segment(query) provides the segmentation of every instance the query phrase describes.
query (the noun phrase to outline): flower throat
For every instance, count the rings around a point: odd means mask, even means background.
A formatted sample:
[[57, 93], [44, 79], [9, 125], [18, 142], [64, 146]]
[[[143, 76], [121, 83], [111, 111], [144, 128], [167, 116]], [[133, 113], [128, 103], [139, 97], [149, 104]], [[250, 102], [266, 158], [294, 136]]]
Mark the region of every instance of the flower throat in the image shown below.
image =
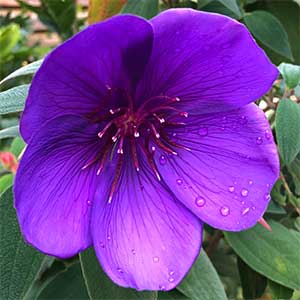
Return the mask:
[[[124, 157], [124, 143], [127, 138], [130, 146], [129, 147], [133, 165], [138, 173], [140, 170], [138, 147], [141, 149], [144, 154], [151, 169], [160, 182], [161, 177], [156, 166], [154, 158], [154, 154], [157, 146], [167, 154], [178, 155], [174, 148], [186, 149], [190, 151], [190, 149], [171, 140], [165, 130], [168, 127], [173, 127], [184, 126], [185, 122], [178, 121], [178, 118], [188, 118], [188, 113], [180, 110], [176, 107], [180, 100], [178, 97], [171, 97], [163, 95], [152, 97], [143, 102], [136, 110], [132, 97], [123, 91], [122, 91], [126, 98], [127, 105], [125, 106], [109, 109], [103, 116], [96, 115], [97, 121], [101, 120], [105, 125], [98, 134], [98, 138], [102, 139], [106, 139], [105, 145], [99, 155], [82, 167], [83, 170], [95, 163], [99, 164], [96, 175], [100, 175], [106, 163], [110, 163], [110, 159], [116, 151], [118, 157], [115, 174], [109, 195], [108, 202], [111, 202], [120, 178]], [[107, 87], [110, 96], [113, 88]]]

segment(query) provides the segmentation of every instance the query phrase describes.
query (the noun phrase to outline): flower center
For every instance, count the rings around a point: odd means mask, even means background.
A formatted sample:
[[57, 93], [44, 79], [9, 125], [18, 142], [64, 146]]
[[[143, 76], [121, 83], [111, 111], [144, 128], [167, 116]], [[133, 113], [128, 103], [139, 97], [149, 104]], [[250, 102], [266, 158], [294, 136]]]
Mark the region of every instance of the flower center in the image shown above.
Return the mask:
[[101, 150], [101, 154], [85, 165], [82, 169], [86, 168], [92, 164], [101, 161], [96, 175], [99, 175], [108, 161], [108, 157], [113, 157], [115, 150], [118, 155], [118, 160], [116, 170], [109, 197], [108, 202], [111, 202], [120, 177], [124, 155], [124, 143], [128, 141], [129, 147], [126, 147], [131, 153], [132, 162], [137, 172], [140, 172], [139, 161], [138, 147], [142, 150], [152, 171], [160, 182], [161, 178], [154, 160], [154, 154], [157, 146], [167, 154], [177, 155], [175, 148], [191, 150], [171, 140], [165, 130], [168, 127], [173, 127], [184, 126], [185, 124], [177, 119], [188, 117], [188, 113], [180, 110], [176, 107], [180, 100], [178, 97], [160, 96], [151, 97], [142, 104], [139, 108], [135, 109], [134, 104], [131, 97], [127, 95], [127, 106], [109, 109], [100, 119], [106, 121], [105, 125], [98, 134], [99, 139], [106, 139], [105, 146]]

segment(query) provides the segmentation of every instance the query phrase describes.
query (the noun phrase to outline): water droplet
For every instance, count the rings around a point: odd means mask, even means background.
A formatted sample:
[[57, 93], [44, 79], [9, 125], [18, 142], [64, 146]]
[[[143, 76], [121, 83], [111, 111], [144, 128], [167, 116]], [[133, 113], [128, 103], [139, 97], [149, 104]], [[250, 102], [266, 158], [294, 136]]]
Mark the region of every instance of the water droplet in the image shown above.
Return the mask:
[[154, 258], [153, 256], [153, 261], [154, 263], [158, 263], [159, 261], [159, 257], [155, 256]]
[[163, 285], [159, 285], [159, 289], [163, 291], [167, 290], [165, 289], [167, 288]]
[[161, 155], [159, 159], [159, 161], [161, 165], [165, 165], [166, 163], [166, 159], [164, 155]]
[[252, 210], [255, 210], [257, 208], [254, 206], [252, 206]]
[[121, 274], [123, 274], [123, 270], [121, 268], [117, 268], [117, 271]]
[[227, 207], [225, 206], [221, 208], [220, 211], [221, 215], [224, 216], [228, 216], [230, 212], [230, 209]]
[[233, 186], [229, 186], [228, 188], [229, 192], [233, 193], [235, 191], [235, 187]]
[[249, 185], [252, 185], [253, 183], [252, 179], [251, 181], [250, 179], [248, 182]]
[[110, 242], [111, 238], [110, 236], [109, 236], [107, 236], [107, 240], [109, 240]]
[[182, 185], [183, 182], [182, 179], [177, 179], [176, 182], [178, 185]]
[[136, 250], [134, 249], [131, 250], [131, 251], [134, 256], [136, 254]]
[[101, 248], [105, 248], [105, 246], [103, 242], [100, 242], [99, 244]]
[[206, 136], [208, 133], [208, 128], [206, 127], [201, 127], [198, 132], [200, 136]]
[[244, 188], [244, 189], [241, 190], [241, 194], [243, 197], [247, 197], [248, 195], [249, 190], [248, 192], [248, 190]]
[[249, 207], [245, 208], [242, 212], [242, 215], [245, 215], [249, 212], [250, 208]]
[[175, 273], [175, 271], [170, 271], [169, 274], [171, 276], [173, 276]]
[[270, 194], [268, 193], [267, 192], [264, 196], [265, 200], [269, 201], [271, 198]]
[[174, 282], [174, 278], [173, 277], [169, 277], [168, 281], [171, 283]]
[[257, 137], [256, 140], [256, 144], [258, 144], [259, 145], [263, 143], [262, 137]]
[[91, 206], [92, 205], [92, 201], [88, 200], [87, 203], [88, 206]]
[[272, 136], [270, 131], [268, 130], [266, 130], [265, 133], [266, 140], [267, 138], [269, 140], [271, 137]]
[[203, 207], [204, 206], [206, 201], [205, 200], [205, 199], [199, 196], [198, 195], [195, 199], [195, 202], [198, 207]]
[[248, 121], [246, 116], [241, 116], [239, 119], [239, 123], [243, 125], [247, 123]]

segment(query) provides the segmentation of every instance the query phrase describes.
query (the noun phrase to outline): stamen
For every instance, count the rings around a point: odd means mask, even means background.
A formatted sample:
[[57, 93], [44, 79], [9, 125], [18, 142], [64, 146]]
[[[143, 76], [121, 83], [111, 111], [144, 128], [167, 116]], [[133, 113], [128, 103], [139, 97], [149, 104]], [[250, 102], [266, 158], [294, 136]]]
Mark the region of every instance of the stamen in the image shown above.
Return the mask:
[[165, 141], [169, 144], [175, 147], [189, 151], [193, 151], [191, 149], [187, 147], [177, 143], [169, 139], [169, 137], [164, 133], [162, 133], [162, 136]]
[[118, 185], [121, 172], [122, 166], [123, 157], [121, 155], [117, 163], [115, 176], [112, 184], [108, 200], [109, 205], [112, 201], [112, 199], [116, 189], [117, 185]]
[[155, 139], [155, 140], [157, 144], [160, 148], [168, 153], [175, 155], [178, 155], [177, 152], [173, 151], [172, 149], [168, 147], [164, 144], [158, 139]]
[[139, 132], [137, 130], [137, 126], [133, 126], [134, 130], [134, 137], [137, 138], [140, 136]]
[[124, 136], [121, 136], [118, 149], [117, 152], [119, 154], [123, 154], [123, 150]]
[[113, 123], [111, 120], [110, 122], [108, 122], [106, 126], [102, 129], [103, 130], [98, 133], [99, 138], [102, 138], [103, 136], [107, 131]]
[[155, 127], [152, 123], [149, 123], [150, 127], [151, 127], [152, 131], [157, 139], [161, 138], [160, 137], [160, 135], [157, 131]]
[[137, 154], [137, 150], [135, 141], [132, 137], [130, 140], [131, 148], [132, 155], [134, 166], [137, 172], [139, 172], [139, 163]]
[[116, 142], [120, 134], [121, 130], [121, 128], [118, 128], [117, 132], [115, 134], [112, 138], [112, 141], [115, 142]]
[[164, 118], [160, 118], [156, 113], [153, 113], [153, 115], [161, 124], [165, 122], [165, 119]]

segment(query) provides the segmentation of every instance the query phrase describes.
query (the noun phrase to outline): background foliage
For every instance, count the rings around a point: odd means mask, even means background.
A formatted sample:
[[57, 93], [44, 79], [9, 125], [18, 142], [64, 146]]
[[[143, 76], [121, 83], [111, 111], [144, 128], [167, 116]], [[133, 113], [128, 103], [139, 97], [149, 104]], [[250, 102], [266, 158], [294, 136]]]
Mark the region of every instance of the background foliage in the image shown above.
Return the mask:
[[[300, 299], [300, 108], [300, 0], [200, 0], [196, 1], [182, 0], [110, 0], [90, 0], [88, 20], [76, 17], [79, 7], [74, 0], [40, 0], [40, 6], [33, 6], [24, 0], [18, 0], [23, 10], [20, 15], [13, 17], [9, 14], [0, 18], [0, 79], [0, 162], [0, 209], [1, 213], [0, 252], [0, 268], [1, 276], [0, 299], [93, 299], [186, 299], [209, 300], [242, 299]], [[121, 288], [114, 285], [101, 269], [92, 248], [68, 260], [59, 260], [42, 254], [25, 243], [20, 233], [13, 205], [12, 185], [14, 176], [25, 145], [19, 134], [18, 127], [19, 118], [22, 111], [32, 76], [40, 66], [43, 56], [52, 49], [37, 44], [32, 47], [27, 46], [27, 39], [32, 29], [28, 18], [23, 15], [24, 11], [31, 11], [52, 31], [57, 33], [61, 40], [65, 40], [80, 30], [88, 23], [94, 23], [118, 13], [133, 13], [149, 19], [160, 11], [172, 7], [189, 7], [200, 10], [225, 14], [245, 24], [273, 62], [278, 65], [281, 75], [267, 95], [256, 102], [265, 111], [276, 139], [281, 159], [281, 174], [272, 191], [270, 204], [265, 216], [272, 229], [271, 233], [260, 225], [246, 231], [236, 233], [224, 232], [205, 226], [204, 248], [195, 264], [181, 284], [172, 292], [147, 292], [139, 293], [134, 290]]]

